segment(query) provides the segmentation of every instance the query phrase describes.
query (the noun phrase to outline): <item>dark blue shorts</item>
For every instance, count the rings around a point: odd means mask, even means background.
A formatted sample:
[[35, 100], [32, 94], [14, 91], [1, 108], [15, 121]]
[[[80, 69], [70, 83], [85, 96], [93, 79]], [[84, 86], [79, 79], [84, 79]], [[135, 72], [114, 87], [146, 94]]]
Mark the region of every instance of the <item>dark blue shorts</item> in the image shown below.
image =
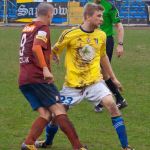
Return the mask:
[[55, 85], [51, 83], [52, 84], [43, 83], [39, 83], [37, 84], [31, 84], [23, 85], [19, 87], [21, 91], [26, 98], [30, 104], [33, 110], [35, 110], [40, 107], [48, 107], [59, 102], [60, 100], [60, 95], [58, 90]]
[[108, 36], [106, 42], [106, 52], [110, 62], [111, 62], [112, 57], [113, 53], [114, 45], [114, 40], [113, 36]]

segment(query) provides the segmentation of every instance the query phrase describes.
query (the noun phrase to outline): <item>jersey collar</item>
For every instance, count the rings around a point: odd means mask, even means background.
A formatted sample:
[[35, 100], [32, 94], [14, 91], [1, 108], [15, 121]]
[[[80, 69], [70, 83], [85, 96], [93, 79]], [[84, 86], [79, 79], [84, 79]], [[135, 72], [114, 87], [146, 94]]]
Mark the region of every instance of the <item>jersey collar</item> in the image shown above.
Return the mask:
[[80, 25], [80, 28], [83, 32], [88, 33], [93, 33], [94, 31], [95, 30], [91, 31], [88, 31], [84, 30]]

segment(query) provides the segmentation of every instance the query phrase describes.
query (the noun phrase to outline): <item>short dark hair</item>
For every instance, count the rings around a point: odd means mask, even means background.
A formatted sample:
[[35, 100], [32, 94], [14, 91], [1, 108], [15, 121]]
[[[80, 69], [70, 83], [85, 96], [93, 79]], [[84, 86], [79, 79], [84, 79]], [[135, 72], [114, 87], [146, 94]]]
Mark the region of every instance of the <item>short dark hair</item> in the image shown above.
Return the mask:
[[37, 7], [37, 16], [46, 16], [49, 11], [52, 11], [53, 13], [53, 9], [54, 9], [52, 5], [46, 2], [44, 2], [40, 3]]
[[87, 3], [84, 7], [83, 16], [85, 20], [86, 16], [92, 16], [93, 15], [95, 11], [104, 11], [104, 8], [99, 4], [91, 3]]

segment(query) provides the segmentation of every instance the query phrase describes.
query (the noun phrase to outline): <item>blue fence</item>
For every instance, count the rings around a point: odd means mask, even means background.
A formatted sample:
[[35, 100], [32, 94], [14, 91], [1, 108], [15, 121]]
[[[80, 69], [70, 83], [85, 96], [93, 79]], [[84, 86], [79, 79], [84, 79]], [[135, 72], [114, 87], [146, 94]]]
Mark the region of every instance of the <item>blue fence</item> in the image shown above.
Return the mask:
[[[12, 19], [12, 20], [17, 18], [16, 14], [17, 8], [16, 0], [10, 0], [12, 1], [7, 1], [7, 17], [8, 19]], [[1, 0], [0, 3], [0, 18], [3, 18], [4, 16], [4, 0]]]
[[116, 1], [116, 5], [118, 8], [120, 13], [120, 17], [123, 19], [128, 19], [126, 18], [133, 19], [145, 19], [147, 18], [147, 14], [146, 9], [145, 2], [144, 2], [141, 0], [123, 0], [121, 1]]
[[[144, 2], [141, 0], [111, 0], [117, 7], [120, 13], [120, 16], [122, 20], [130, 20], [132, 22], [131, 20], [137, 21], [138, 22], [140, 20], [145, 23], [146, 19], [147, 21], [148, 16], [146, 7], [145, 2]], [[7, 6], [8, 4], [7, 12], [7, 16], [8, 20], [11, 19], [9, 20], [17, 19], [17, 7], [16, 0], [8, 0]], [[4, 0], [1, 0], [0, 3], [0, 18], [1, 20], [4, 16]], [[67, 18], [60, 18], [59, 17], [60, 21], [58, 21], [57, 17], [53, 19], [53, 22], [60, 23], [67, 20]], [[62, 3], [66, 3], [72, 0], [53, 0], [54, 4], [56, 2]], [[87, 1], [88, 0], [75, 0], [78, 1], [83, 6]]]
[[3, 0], [1, 1], [0, 2], [0, 18], [3, 18], [4, 14], [4, 4]]

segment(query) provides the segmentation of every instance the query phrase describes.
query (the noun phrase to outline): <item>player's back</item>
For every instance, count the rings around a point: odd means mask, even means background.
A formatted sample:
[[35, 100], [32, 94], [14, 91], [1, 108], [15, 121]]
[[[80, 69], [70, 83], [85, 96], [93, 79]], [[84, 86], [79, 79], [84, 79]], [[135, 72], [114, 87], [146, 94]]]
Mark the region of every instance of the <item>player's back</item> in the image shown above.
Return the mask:
[[21, 38], [19, 56], [20, 66], [19, 85], [22, 85], [30, 83], [41, 83], [45, 82], [43, 76], [43, 71], [41, 67], [39, 65], [39, 61], [38, 63], [37, 59], [32, 50], [33, 45], [41, 45], [43, 53], [46, 63], [49, 68], [50, 64], [50, 38], [49, 27], [41, 22], [39, 21], [35, 21], [25, 26], [22, 31], [22, 35]]
[[44, 25], [40, 22], [33, 22], [27, 25], [23, 28], [22, 33], [20, 47], [20, 64], [32, 63], [33, 60], [32, 59], [33, 55], [32, 50], [33, 43], [34, 41], [34, 37], [37, 31], [38, 29], [39, 31], [39, 27], [40, 28]]

